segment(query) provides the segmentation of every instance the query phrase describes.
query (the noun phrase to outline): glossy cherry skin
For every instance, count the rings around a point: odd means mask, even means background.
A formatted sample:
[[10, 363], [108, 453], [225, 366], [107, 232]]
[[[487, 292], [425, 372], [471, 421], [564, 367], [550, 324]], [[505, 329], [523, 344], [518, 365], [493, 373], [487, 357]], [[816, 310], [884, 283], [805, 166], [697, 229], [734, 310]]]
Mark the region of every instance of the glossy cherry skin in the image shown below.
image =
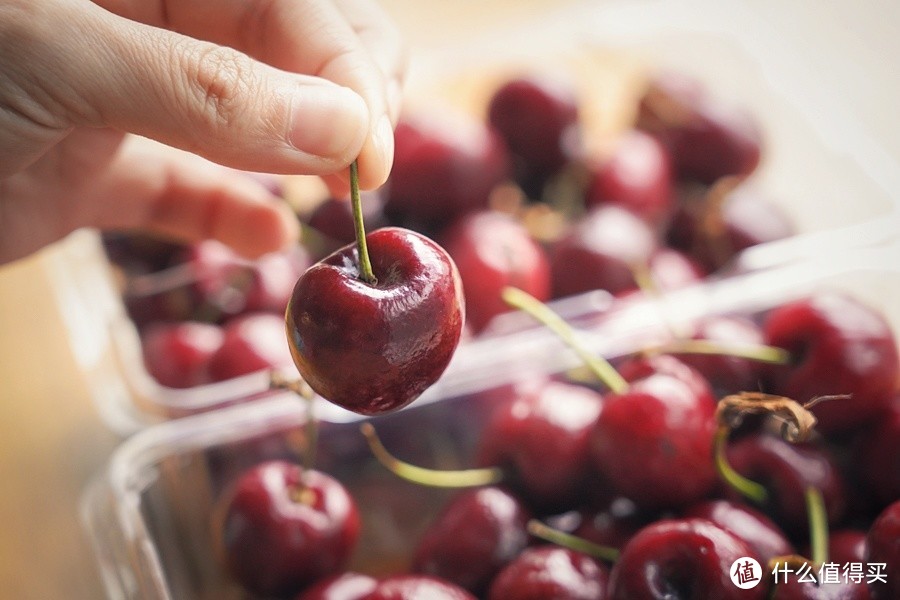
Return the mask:
[[223, 326], [224, 338], [219, 348], [211, 357], [209, 363], [209, 373], [213, 381], [222, 381], [258, 371], [291, 365], [292, 358], [284, 334], [284, 320], [280, 315], [273, 313], [250, 313], [232, 318]]
[[647, 265], [658, 246], [657, 239], [651, 227], [643, 220], [628, 210], [616, 205], [603, 205], [589, 211], [566, 235], [555, 244], [551, 251], [551, 267], [552, 295], [556, 298], [599, 289], [606, 290], [613, 294], [619, 294], [637, 288], [633, 268]]
[[517, 386], [513, 399], [494, 410], [482, 433], [476, 452], [476, 461], [481, 465], [501, 466], [508, 471], [511, 483], [534, 510], [543, 514], [550, 514], [570, 508], [586, 496], [588, 487], [596, 479], [590, 457], [589, 441], [595, 423], [602, 410], [603, 398], [596, 392], [586, 387], [557, 381], [541, 381]]
[[749, 546], [733, 534], [704, 519], [665, 519], [654, 522], [637, 533], [625, 547], [612, 569], [610, 579], [610, 598], [616, 600], [632, 600], [638, 598], [655, 598], [671, 600], [700, 598], [735, 599], [762, 599], [766, 597], [766, 587], [763, 583], [747, 590], [738, 588], [730, 579], [730, 569], [735, 560], [754, 555]]
[[525, 528], [530, 514], [518, 498], [500, 487], [488, 486], [460, 492], [445, 506], [420, 539], [413, 553], [412, 571], [441, 578], [456, 584], [477, 595], [482, 593], [496, 573], [519, 554], [527, 545], [529, 536]]
[[805, 491], [810, 485], [816, 487], [822, 494], [829, 523], [833, 525], [845, 515], [847, 505], [844, 481], [832, 456], [820, 445], [790, 443], [775, 435], [760, 432], [750, 434], [729, 443], [726, 453], [727, 460], [737, 472], [766, 488], [769, 498], [763, 510], [774, 519], [788, 535], [807, 536], [808, 524]]
[[867, 537], [867, 563], [884, 563], [886, 574], [886, 582], [869, 582], [869, 590], [873, 600], [892, 600], [900, 597], [900, 500], [896, 500], [885, 508], [871, 525]]
[[406, 115], [395, 128], [395, 156], [392, 170], [387, 186], [384, 211], [392, 223], [431, 231], [441, 227], [468, 211], [486, 207], [491, 190], [509, 177], [509, 161], [506, 149], [499, 135], [491, 128], [476, 119], [457, 113], [443, 111], [436, 113]]
[[237, 480], [233, 489], [225, 498], [221, 522], [217, 522], [225, 563], [230, 574], [251, 592], [263, 595], [285, 596], [294, 594], [317, 580], [337, 573], [343, 568], [355, 546], [360, 528], [359, 516], [354, 501], [341, 483], [326, 474], [313, 470], [304, 471], [300, 466], [286, 461], [272, 461], [263, 463], [248, 471]]
[[580, 521], [573, 531], [575, 536], [605, 547], [620, 549], [624, 547], [634, 534], [645, 526], [655, 517], [654, 513], [642, 513], [630, 500], [623, 498], [615, 498], [600, 509], [582, 509], [579, 515]]
[[786, 304], [772, 310], [764, 322], [765, 343], [785, 348], [794, 359], [789, 366], [772, 369], [771, 391], [804, 402], [821, 395], [850, 394], [852, 398], [822, 402], [811, 409], [818, 420], [817, 429], [826, 434], [849, 430], [873, 418], [892, 402], [900, 371], [897, 343], [889, 324], [881, 314], [849, 296], [833, 292], [822, 292], [811, 297]]
[[564, 598], [568, 600], [603, 600], [607, 598], [608, 570], [594, 559], [582, 553], [552, 545], [544, 545], [526, 549], [497, 575], [491, 585], [487, 596], [487, 600], [542, 600], [552, 598]]
[[752, 556], [762, 565], [766, 565], [770, 559], [794, 554], [795, 550], [790, 542], [778, 526], [762, 512], [744, 503], [720, 499], [705, 501], [692, 506], [682, 513], [683, 518], [700, 518], [705, 519], [730, 532], [748, 545], [753, 552]]
[[699, 500], [712, 491], [716, 478], [712, 457], [715, 401], [708, 386], [695, 372], [681, 365], [693, 374], [687, 378], [663, 371], [657, 371], [631, 382], [625, 392], [606, 394], [602, 409], [590, 437], [591, 451], [595, 467], [617, 492], [633, 501], [641, 508], [650, 509], [684, 506]]
[[708, 184], [726, 176], [748, 176], [758, 167], [762, 153], [762, 137], [759, 125], [749, 112], [725, 103], [709, 94], [696, 82], [681, 74], [669, 72], [656, 74], [639, 105], [638, 127], [654, 135], [669, 151], [677, 179], [694, 180]]
[[657, 224], [663, 221], [672, 208], [672, 168], [668, 152], [657, 139], [640, 130], [633, 130], [626, 133], [614, 148], [612, 154], [593, 167], [585, 196], [585, 205], [592, 207], [607, 203], [614, 203], [630, 210], [651, 223]]
[[345, 572], [321, 580], [299, 594], [294, 600], [362, 600], [376, 588], [378, 582], [375, 578], [361, 573], [351, 572]]
[[550, 294], [550, 273], [549, 260], [543, 247], [533, 239], [523, 225], [509, 215], [495, 211], [476, 211], [463, 216], [442, 233], [439, 241], [453, 259], [459, 271], [463, 286], [466, 305], [466, 322], [474, 334], [481, 332], [495, 316], [509, 311], [510, 307], [503, 301], [501, 294], [504, 287], [511, 286], [519, 288], [542, 301], [546, 301]]
[[334, 403], [355, 412], [372, 415], [394, 411], [412, 402], [443, 373], [459, 342], [464, 322], [464, 298], [457, 269], [448, 254], [430, 239], [409, 230], [398, 228], [384, 228], [367, 234], [366, 239], [376, 283], [372, 284], [360, 280], [356, 244], [348, 245], [308, 269], [297, 282], [285, 316], [290, 349], [300, 374], [317, 393]]
[[387, 577], [379, 581], [375, 589], [368, 595], [363, 597], [364, 600], [475, 600], [475, 596], [456, 585], [438, 578], [426, 575], [404, 574], [400, 574]]
[[543, 74], [513, 78], [500, 86], [489, 101], [487, 112], [488, 121], [504, 140], [516, 163], [516, 171], [520, 179], [543, 179], [559, 171], [578, 153], [580, 133], [578, 98], [572, 83], [561, 78]]
[[224, 339], [224, 333], [221, 327], [215, 324], [190, 321], [172, 323], [166, 322], [149, 325], [143, 332], [141, 338], [143, 354], [148, 373], [162, 385], [174, 388], [187, 388], [205, 384], [212, 380], [209, 370], [209, 364], [212, 357], [221, 347]]

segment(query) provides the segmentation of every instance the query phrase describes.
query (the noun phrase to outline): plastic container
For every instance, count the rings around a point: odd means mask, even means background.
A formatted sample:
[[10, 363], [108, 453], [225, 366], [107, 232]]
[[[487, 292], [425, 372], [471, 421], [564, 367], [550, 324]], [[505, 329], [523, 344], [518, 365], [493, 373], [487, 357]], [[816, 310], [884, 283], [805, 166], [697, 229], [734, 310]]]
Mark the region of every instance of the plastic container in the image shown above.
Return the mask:
[[[756, 270], [804, 259], [830, 248], [867, 247], [885, 242], [897, 234], [900, 172], [896, 163], [859, 124], [854, 116], [828, 100], [834, 96], [827, 82], [814, 79], [788, 41], [772, 32], [748, 2], [731, 1], [670, 3], [648, 1], [592, 3], [574, 6], [534, 23], [493, 31], [486, 36], [415, 57], [410, 76], [410, 96], [414, 102], [450, 101], [476, 111], [484, 99], [484, 81], [500, 73], [566, 64], [583, 73], [596, 72], [602, 81], [622, 81], [622, 74], [650, 67], [672, 68], [707, 81], [712, 92], [743, 104], [760, 119], [767, 140], [762, 167], [753, 179], [789, 214], [801, 232], [795, 239], [752, 249], [738, 263], [736, 271]], [[125, 313], [115, 278], [95, 234], [79, 231], [53, 266], [59, 303], [75, 353], [101, 414], [113, 430], [127, 435], [155, 422], [215, 409], [265, 393], [269, 375], [262, 372], [223, 382], [184, 390], [167, 389], [153, 380], [144, 369], [136, 328]], [[474, 344], [460, 352], [447, 372], [446, 384], [451, 390], [459, 379], [471, 380], [473, 367], [492, 373], [491, 349]], [[574, 317], [581, 308], [563, 303], [558, 309]], [[529, 348], [523, 340], [516, 348]], [[600, 122], [606, 118], [600, 106]], [[797, 273], [801, 279], [814, 275]]]

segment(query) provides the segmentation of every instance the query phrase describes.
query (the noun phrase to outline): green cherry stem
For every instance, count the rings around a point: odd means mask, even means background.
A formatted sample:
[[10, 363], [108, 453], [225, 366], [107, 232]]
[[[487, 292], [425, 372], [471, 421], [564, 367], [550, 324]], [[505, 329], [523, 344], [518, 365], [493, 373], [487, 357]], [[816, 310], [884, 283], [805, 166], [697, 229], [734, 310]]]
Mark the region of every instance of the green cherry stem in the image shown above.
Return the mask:
[[620, 553], [618, 549], [612, 547], [600, 545], [580, 537], [570, 534], [549, 526], [542, 522], [532, 518], [526, 525], [527, 530], [531, 535], [552, 543], [611, 563], [616, 561], [619, 557]]
[[813, 562], [820, 565], [828, 561], [828, 540], [829, 534], [827, 514], [823, 497], [820, 490], [814, 486], [808, 486], [805, 491], [805, 495], [810, 531], [810, 557]]
[[520, 289], [513, 287], [505, 287], [502, 292], [502, 297], [505, 302], [512, 307], [523, 311], [547, 327], [568, 345], [600, 380], [614, 393], [623, 393], [628, 390], [629, 384], [614, 368], [608, 361], [587, 349], [578, 339], [575, 331], [557, 314], [541, 301]]
[[350, 166], [351, 206], [360, 265], [360, 278], [365, 282], [373, 286], [377, 281], [372, 268], [366, 242], [366, 233], [364, 223], [359, 186], [358, 166], [357, 161], [353, 161]]
[[782, 348], [764, 345], [730, 345], [708, 340], [696, 339], [679, 339], [646, 348], [640, 352], [645, 355], [666, 354], [680, 353], [727, 356], [774, 364], [789, 364], [791, 357], [790, 353]]
[[374, 426], [370, 423], [364, 423], [359, 427], [367, 441], [373, 455], [387, 469], [399, 477], [411, 482], [431, 487], [456, 488], [474, 487], [488, 485], [499, 482], [503, 477], [502, 470], [496, 467], [456, 470], [437, 470], [421, 467], [404, 462], [391, 455], [383, 445], [376, 433]]
[[739, 493], [758, 504], [764, 504], [768, 498], [768, 493], [765, 487], [760, 484], [745, 477], [733, 469], [727, 460], [725, 450], [730, 431], [729, 427], [720, 425], [717, 430], [714, 442], [714, 459], [717, 472], [724, 481]]

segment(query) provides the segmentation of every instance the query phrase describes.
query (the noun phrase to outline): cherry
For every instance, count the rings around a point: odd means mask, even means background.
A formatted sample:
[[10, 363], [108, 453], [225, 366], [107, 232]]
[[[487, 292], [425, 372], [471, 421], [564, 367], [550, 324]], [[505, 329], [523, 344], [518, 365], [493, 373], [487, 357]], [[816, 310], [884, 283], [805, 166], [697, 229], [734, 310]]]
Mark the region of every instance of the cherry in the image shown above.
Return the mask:
[[884, 507], [894, 500], [900, 498], [900, 427], [900, 394], [895, 394], [887, 410], [877, 415], [870, 427], [863, 429], [859, 432], [857, 442], [853, 450], [851, 465], [871, 499], [875, 502], [879, 509]]
[[761, 158], [762, 137], [758, 123], [748, 112], [725, 103], [709, 94], [696, 82], [681, 74], [666, 72], [657, 74], [650, 83], [639, 105], [638, 127], [656, 136], [669, 151], [677, 178], [684, 180], [695, 180], [708, 184], [726, 176], [747, 176], [757, 168]]
[[361, 573], [351, 572], [345, 572], [340, 574], [322, 579], [298, 595], [294, 600], [361, 600], [366, 597], [376, 588], [378, 582], [375, 578]]
[[181, 263], [191, 270], [193, 280], [190, 286], [192, 297], [192, 305], [194, 312], [200, 308], [213, 311], [216, 316], [237, 314], [244, 309], [246, 302], [245, 293], [250, 284], [250, 275], [247, 268], [248, 262], [226, 245], [215, 240], [205, 240], [188, 246]]
[[162, 385], [174, 388], [187, 388], [209, 383], [212, 379], [209, 369], [210, 360], [223, 344], [224, 333], [221, 327], [215, 324], [189, 321], [171, 323], [165, 322], [150, 324], [142, 333], [141, 340], [144, 360], [148, 373]]
[[[355, 227], [353, 219], [351, 202], [341, 198], [328, 198], [320, 203], [307, 218], [306, 222], [317, 231], [328, 238], [325, 246], [329, 254], [340, 247], [355, 241]], [[361, 191], [360, 198], [364, 221], [370, 229], [376, 229], [387, 225], [387, 219], [383, 213], [384, 200], [382, 191]]]
[[276, 313], [259, 312], [246, 314], [232, 318], [223, 326], [224, 336], [221, 345], [211, 357], [209, 363], [209, 374], [214, 381], [223, 381], [258, 371], [291, 364], [291, 355], [284, 337], [284, 319]]
[[867, 538], [867, 562], [870, 566], [874, 563], [883, 563], [886, 581], [869, 581], [869, 591], [873, 600], [892, 600], [900, 597], [900, 500], [896, 500], [885, 508], [870, 526]]
[[[850, 563], [865, 563], [867, 547], [866, 542], [867, 531], [859, 529], [849, 529], [845, 528], [829, 532], [828, 537], [828, 561], [843, 565]], [[808, 551], [805, 555], [809, 555]]]
[[558, 298], [592, 290], [603, 289], [615, 294], [635, 289], [634, 269], [646, 265], [657, 248], [656, 236], [647, 223], [629, 211], [619, 206], [609, 204], [592, 209], [561, 239], [553, 247], [551, 253], [552, 296]]
[[795, 359], [790, 366], [772, 368], [771, 392], [804, 402], [821, 395], [850, 394], [850, 399], [821, 402], [812, 409], [818, 420], [817, 429], [826, 434], [847, 431], [873, 418], [891, 402], [900, 370], [896, 340], [889, 325], [881, 314], [849, 296], [835, 292], [823, 292], [811, 297], [788, 303], [772, 310], [767, 317], [763, 328], [767, 344], [785, 348]]
[[767, 491], [767, 500], [764, 509], [789, 535], [806, 534], [808, 529], [807, 503], [803, 492], [809, 487], [814, 487], [822, 494], [829, 524], [837, 523], [843, 516], [846, 508], [845, 486], [833, 457], [822, 447], [807, 443], [790, 443], [779, 437], [763, 432], [757, 432], [745, 436], [731, 443], [726, 451], [727, 460], [733, 469], [745, 477], [762, 485]]
[[794, 554], [793, 546], [777, 525], [763, 513], [748, 505], [727, 500], [720, 499], [706, 501], [693, 505], [683, 512], [683, 518], [700, 518], [705, 519], [730, 532], [747, 544], [760, 564], [765, 565], [773, 558]]
[[286, 308], [296, 280], [310, 265], [310, 258], [304, 246], [297, 246], [291, 251], [266, 254], [249, 264], [248, 269], [249, 282], [245, 288], [243, 312], [260, 312], [265, 311], [282, 313]]
[[390, 576], [380, 580], [373, 591], [362, 598], [364, 600], [475, 600], [475, 596], [456, 585], [433, 576], [409, 574], [399, 574]]
[[487, 596], [488, 600], [542, 600], [550, 598], [564, 598], [568, 600], [602, 600], [607, 598], [608, 572], [606, 568], [587, 555], [565, 548], [549, 545], [526, 548], [518, 557], [501, 570], [492, 583]]
[[475, 334], [481, 332], [496, 315], [506, 312], [510, 309], [501, 298], [501, 290], [507, 286], [515, 286], [543, 301], [548, 299], [550, 294], [550, 275], [549, 260], [544, 249], [530, 235], [523, 225], [507, 214], [488, 210], [469, 213], [460, 218], [441, 235], [440, 242], [453, 259], [459, 271], [465, 295], [466, 309], [466, 322]]
[[413, 554], [412, 571], [441, 578], [454, 583], [477, 595], [484, 591], [496, 573], [524, 549], [528, 541], [526, 526], [529, 516], [521, 501], [509, 492], [496, 485], [462, 491], [447, 504], [421, 537]]
[[443, 373], [463, 333], [464, 301], [458, 273], [453, 261], [443, 249], [423, 235], [401, 228], [382, 228], [364, 237], [372, 256], [371, 269], [376, 281], [363, 281], [358, 245], [348, 245], [309, 268], [296, 283], [286, 314], [286, 325], [290, 350], [300, 374], [313, 390], [330, 401], [355, 412], [371, 415], [389, 412], [409, 404]]
[[648, 523], [650, 515], [642, 512], [629, 500], [625, 498], [615, 498], [607, 503], [604, 507], [598, 510], [582, 509], [579, 514], [580, 520], [573, 533], [576, 537], [604, 547], [622, 549], [635, 533]]
[[624, 548], [610, 575], [609, 597], [615, 600], [631, 600], [637, 598], [664, 598], [672, 600], [693, 598], [742, 599], [766, 597], [766, 585], [760, 585], [747, 589], [738, 588], [730, 579], [732, 564], [739, 559], [752, 556], [752, 550], [743, 540], [706, 519], [663, 519], [650, 524], [637, 533]]
[[440, 115], [423, 113], [404, 116], [395, 129], [395, 158], [388, 184], [384, 210], [392, 222], [416, 228], [439, 228], [466, 212], [486, 207], [491, 191], [508, 177], [509, 169], [507, 151], [498, 134], [480, 121], [461, 114], [441, 111]]
[[[680, 376], [663, 368], [634, 381], [623, 391], [604, 396], [603, 408], [593, 428], [591, 440], [591, 450], [595, 467], [619, 493], [635, 502], [639, 507], [649, 509], [684, 506], [700, 499], [712, 490], [716, 477], [712, 456], [715, 427], [714, 413], [715, 403], [708, 385], [688, 367], [681, 365], [679, 369], [689, 374]], [[672, 365], [673, 360], [662, 362]]]
[[545, 74], [533, 74], [514, 78], [506, 82], [495, 91], [488, 104], [487, 119], [504, 140], [516, 164], [517, 179], [521, 181], [537, 180], [542, 181], [558, 172], [578, 154], [580, 133], [578, 99], [572, 83], [558, 77]]
[[651, 223], [659, 224], [667, 217], [672, 205], [672, 168], [668, 153], [657, 139], [640, 130], [631, 130], [625, 134], [617, 144], [610, 156], [593, 166], [585, 198], [586, 205], [592, 207], [607, 203], [613, 203], [627, 208]]
[[481, 435], [476, 452], [478, 464], [501, 466], [529, 504], [540, 513], [551, 514], [574, 506], [584, 496], [595, 478], [589, 454], [589, 438], [602, 406], [602, 396], [586, 387], [557, 381], [540, 381], [518, 386], [512, 398], [493, 412]]
[[340, 482], [320, 471], [303, 469], [298, 465], [284, 461], [269, 461], [258, 465], [241, 476], [230, 493], [223, 498], [224, 505], [220, 507], [221, 522], [217, 523], [225, 564], [230, 574], [251, 592], [263, 595], [288, 596], [322, 578], [338, 573], [344, 566], [356, 544], [360, 527], [359, 516], [354, 501]]

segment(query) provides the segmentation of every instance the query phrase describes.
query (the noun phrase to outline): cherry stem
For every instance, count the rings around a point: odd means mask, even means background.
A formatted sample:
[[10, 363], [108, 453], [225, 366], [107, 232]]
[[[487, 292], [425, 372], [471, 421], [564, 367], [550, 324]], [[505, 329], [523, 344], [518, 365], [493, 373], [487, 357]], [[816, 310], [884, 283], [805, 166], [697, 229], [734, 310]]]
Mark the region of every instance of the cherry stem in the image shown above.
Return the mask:
[[382, 465], [397, 476], [408, 481], [422, 485], [433, 487], [452, 488], [476, 487], [498, 483], [503, 477], [502, 470], [496, 467], [456, 470], [437, 470], [416, 466], [402, 461], [391, 455], [383, 445], [378, 437], [374, 427], [371, 423], [363, 423], [360, 428], [368, 443], [371, 452]]
[[614, 368], [606, 359], [590, 351], [577, 338], [576, 333], [571, 326], [545, 304], [521, 289], [513, 287], [505, 287], [502, 292], [502, 298], [509, 305], [526, 313], [544, 325], [554, 333], [570, 347], [593, 373], [612, 391], [620, 394], [627, 391], [629, 384]]
[[733, 469], [727, 460], [725, 451], [730, 430], [727, 426], [718, 426], [714, 442], [715, 465], [718, 473], [723, 480], [739, 493], [760, 505], [764, 504], [768, 498], [768, 493], [765, 487], [760, 484], [745, 477]]
[[568, 549], [583, 553], [602, 560], [613, 563], [619, 558], [620, 551], [615, 548], [598, 544], [577, 536], [570, 534], [549, 526], [539, 520], [531, 519], [526, 526], [527, 530], [531, 535]]
[[805, 496], [810, 532], [810, 557], [813, 562], [820, 565], [828, 561], [828, 541], [829, 533], [827, 513], [821, 491], [814, 486], [808, 486], [805, 490]]
[[681, 339], [683, 340], [674, 340], [646, 348], [640, 352], [645, 355], [682, 353], [687, 354], [697, 354], [727, 356], [752, 360], [774, 364], [789, 364], [791, 357], [790, 353], [782, 348], [758, 344], [727, 345], [709, 340]]
[[373, 286], [377, 281], [372, 268], [366, 242], [366, 235], [363, 216], [359, 186], [358, 166], [357, 161], [353, 161], [350, 166], [351, 207], [355, 231], [356, 240], [359, 258], [360, 278], [365, 282]]

